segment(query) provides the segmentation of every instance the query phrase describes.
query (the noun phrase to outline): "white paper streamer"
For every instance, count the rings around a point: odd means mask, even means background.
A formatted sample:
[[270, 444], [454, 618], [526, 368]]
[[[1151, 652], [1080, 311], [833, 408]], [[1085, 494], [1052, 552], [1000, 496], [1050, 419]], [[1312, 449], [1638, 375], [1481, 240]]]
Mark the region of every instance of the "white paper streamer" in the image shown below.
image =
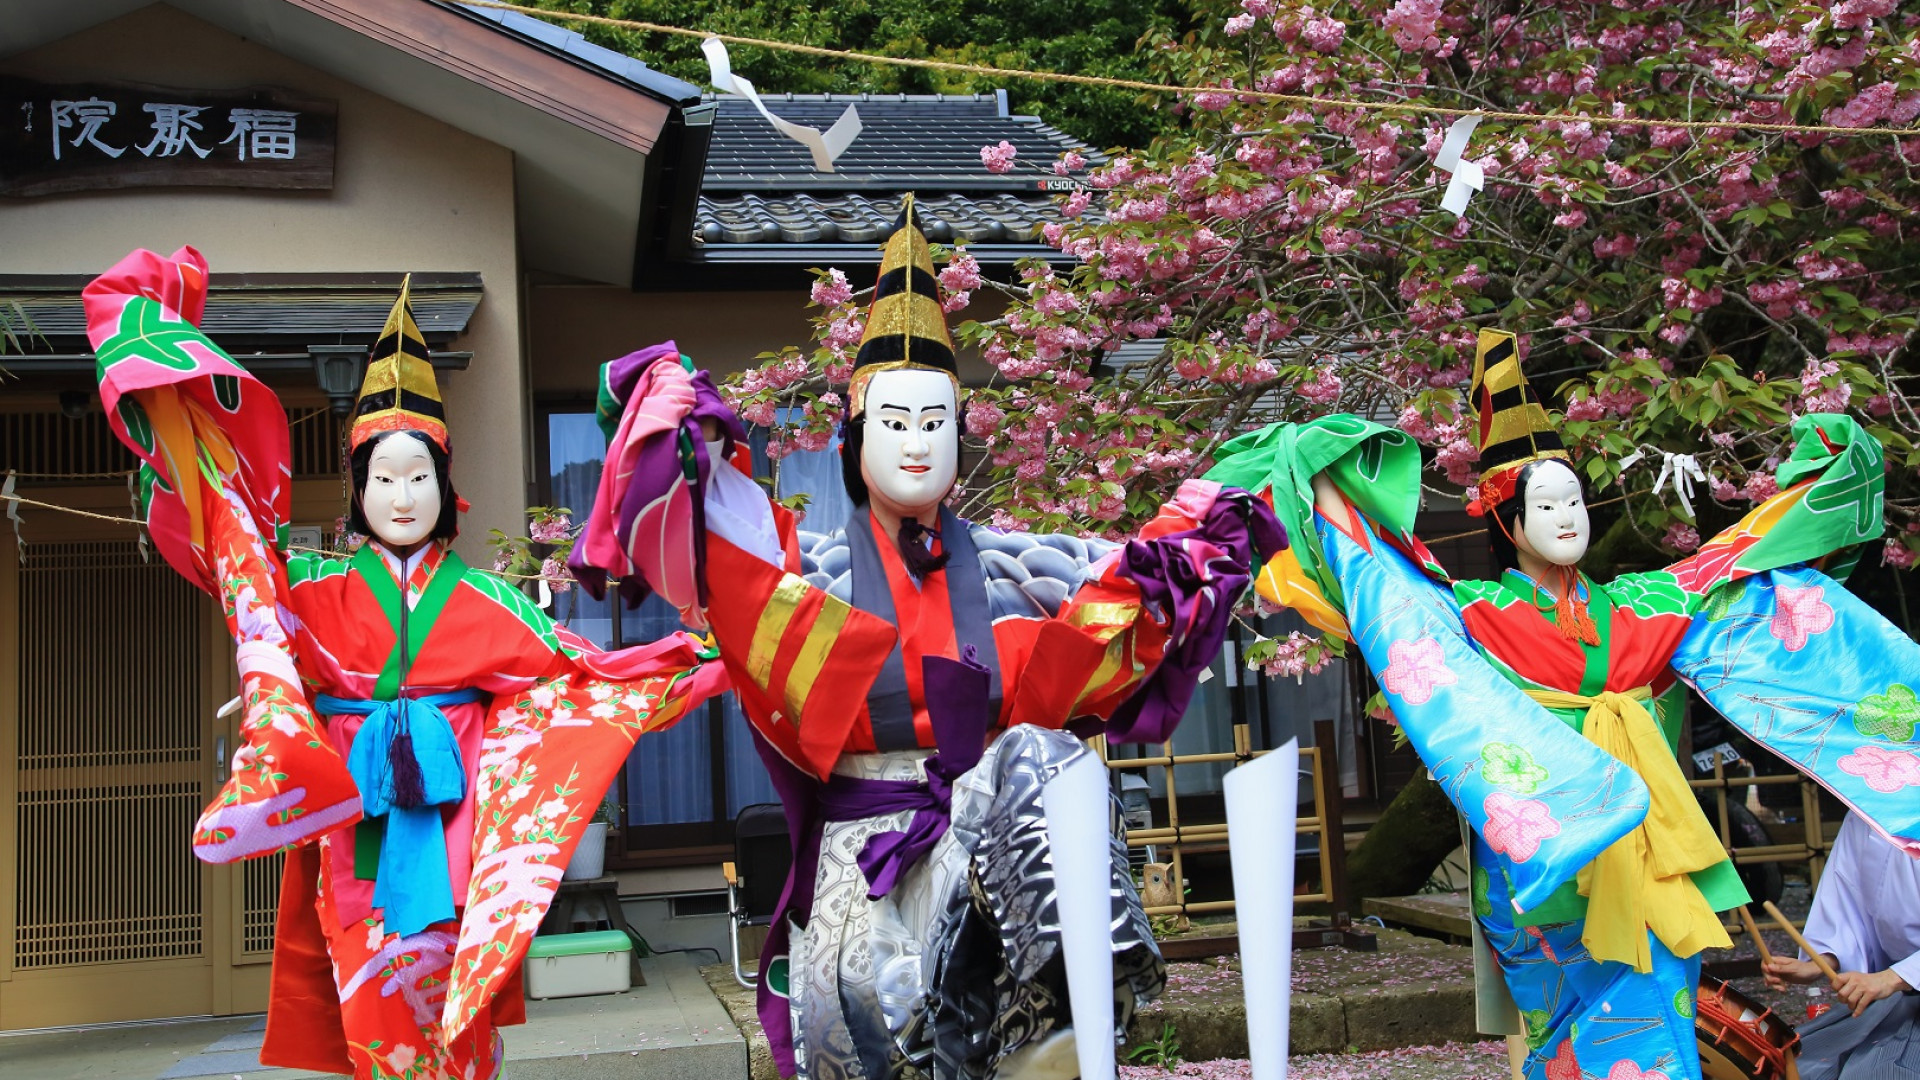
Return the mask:
[[[1650, 492], [1657, 497], [1671, 480], [1674, 492], [1689, 518], [1694, 516], [1692, 500], [1695, 482], [1706, 483], [1707, 477], [1694, 455], [1662, 451], [1662, 465]], [[1622, 481], [1627, 470], [1646, 456], [1645, 450], [1637, 450], [1621, 460], [1620, 466]]]
[[[5, 498], [6, 506], [6, 515], [11, 522], [16, 538], [16, 548], [18, 560], [23, 567], [26, 563], [26, 545], [22, 533], [22, 521], [19, 509], [20, 503], [14, 498]], [[14, 470], [8, 469], [4, 483], [0, 485], [0, 497], [15, 496], [16, 476]]]
[[1435, 162], [1437, 168], [1452, 174], [1442, 200], [1441, 207], [1461, 217], [1473, 193], [1480, 191], [1484, 185], [1484, 170], [1474, 162], [1463, 157], [1467, 143], [1481, 118], [1478, 113], [1457, 119], [1450, 127]]
[[863, 129], [854, 105], [850, 105], [827, 132], [786, 121], [773, 114], [764, 104], [750, 81], [733, 73], [725, 44], [717, 38], [708, 38], [701, 45], [710, 65], [710, 81], [717, 90], [745, 97], [774, 128], [809, 149], [816, 171], [834, 172], [834, 163], [846, 150]]
[[1705, 473], [1693, 455], [1663, 452], [1664, 458], [1662, 467], [1651, 492], [1657, 497], [1671, 476], [1674, 491], [1689, 518], [1695, 516], [1691, 500], [1694, 482], [1706, 483]]
[[1109, 1080], [1116, 1076], [1112, 939], [1110, 802], [1107, 766], [1091, 752], [1081, 755], [1045, 785], [1043, 795], [1080, 1075], [1084, 1080]]
[[1298, 741], [1290, 739], [1283, 747], [1229, 771], [1223, 781], [1252, 1075], [1253, 1080], [1286, 1080], [1288, 1065], [1295, 848], [1297, 836], [1293, 825], [1298, 813]]

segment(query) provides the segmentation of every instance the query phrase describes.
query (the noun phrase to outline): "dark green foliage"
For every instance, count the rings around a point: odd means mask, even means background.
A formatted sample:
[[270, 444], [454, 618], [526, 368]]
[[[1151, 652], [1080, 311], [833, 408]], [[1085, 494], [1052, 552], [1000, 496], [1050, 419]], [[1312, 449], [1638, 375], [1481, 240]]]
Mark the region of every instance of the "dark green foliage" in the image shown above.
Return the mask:
[[[794, 0], [523, 0], [543, 8], [891, 56], [1132, 79], [1154, 79], [1152, 59], [1138, 45], [1155, 28], [1178, 33], [1189, 28], [1192, 16], [1184, 0], [896, 0], [871, 0], [862, 4], [820, 4]], [[1098, 147], [1143, 145], [1175, 120], [1162, 98], [1131, 91], [998, 78], [853, 62], [836, 62], [784, 51], [732, 46], [733, 68], [765, 93], [966, 93], [1008, 89], [1014, 112], [1034, 115]], [[625, 52], [668, 74], [705, 87], [706, 65], [694, 38], [575, 23], [566, 24], [596, 43]]]

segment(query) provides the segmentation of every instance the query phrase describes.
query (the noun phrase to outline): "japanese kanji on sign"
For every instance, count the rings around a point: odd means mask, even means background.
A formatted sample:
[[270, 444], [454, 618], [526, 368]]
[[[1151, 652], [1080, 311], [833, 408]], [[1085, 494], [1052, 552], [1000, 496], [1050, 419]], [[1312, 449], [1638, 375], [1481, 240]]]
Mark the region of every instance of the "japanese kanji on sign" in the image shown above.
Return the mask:
[[331, 189], [338, 110], [333, 102], [299, 99], [271, 89], [213, 92], [100, 83], [51, 84], [15, 79], [0, 80], [0, 196], [31, 196], [93, 189], [144, 186], [213, 186], [288, 189]]

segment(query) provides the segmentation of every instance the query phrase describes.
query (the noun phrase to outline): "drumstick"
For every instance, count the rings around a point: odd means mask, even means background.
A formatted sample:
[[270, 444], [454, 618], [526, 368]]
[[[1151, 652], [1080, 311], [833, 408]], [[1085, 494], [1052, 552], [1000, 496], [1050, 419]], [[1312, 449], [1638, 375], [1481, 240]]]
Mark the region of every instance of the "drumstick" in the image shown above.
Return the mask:
[[1814, 964], [1830, 982], [1837, 981], [1838, 973], [1825, 957], [1810, 944], [1775, 905], [1772, 901], [1764, 901], [1762, 907], [1790, 937], [1800, 949], [1806, 953]]
[[1740, 919], [1746, 931], [1754, 943], [1759, 956], [1763, 963], [1771, 960], [1772, 956], [1752, 917], [1748, 906], [1742, 904], [1737, 910]]

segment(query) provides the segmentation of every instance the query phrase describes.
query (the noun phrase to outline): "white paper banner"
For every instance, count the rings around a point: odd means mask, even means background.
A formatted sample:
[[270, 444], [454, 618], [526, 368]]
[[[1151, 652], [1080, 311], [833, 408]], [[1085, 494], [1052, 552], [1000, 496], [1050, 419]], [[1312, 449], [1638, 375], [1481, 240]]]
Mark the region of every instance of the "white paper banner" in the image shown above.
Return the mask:
[[833, 172], [835, 162], [861, 132], [862, 125], [854, 106], [850, 104], [830, 129], [826, 132], [787, 121], [773, 114], [764, 104], [750, 81], [733, 73], [725, 44], [717, 38], [708, 38], [701, 45], [710, 65], [710, 81], [717, 90], [745, 97], [775, 129], [807, 148], [811, 153], [815, 169], [821, 172]]
[[[1694, 455], [1662, 451], [1662, 465], [1650, 493], [1657, 498], [1671, 479], [1674, 493], [1690, 519], [1694, 516], [1692, 500], [1695, 482], [1706, 483], [1707, 477]], [[1647, 456], [1643, 448], [1634, 452], [1621, 460], [1618, 483], [1624, 486], [1626, 471]]]
[[1080, 756], [1045, 785], [1043, 795], [1078, 1061], [1082, 1080], [1109, 1080], [1116, 1076], [1112, 939], [1110, 799], [1107, 766], [1091, 751]]
[[1249, 1044], [1252, 1080], [1286, 1080], [1288, 1065], [1296, 819], [1298, 815], [1298, 742], [1292, 739], [1282, 747], [1228, 772], [1223, 782]]
[[1449, 129], [1435, 162], [1437, 168], [1452, 174], [1442, 200], [1441, 207], [1461, 217], [1472, 195], [1484, 187], [1484, 171], [1475, 163], [1463, 157], [1467, 143], [1481, 118], [1478, 114], [1460, 117]]
[[22, 520], [19, 508], [20, 504], [15, 497], [16, 475], [14, 470], [8, 469], [4, 483], [0, 483], [0, 497], [6, 501], [6, 516], [11, 522], [16, 538], [16, 546], [18, 560], [23, 567], [26, 563], [27, 546], [22, 535]]

